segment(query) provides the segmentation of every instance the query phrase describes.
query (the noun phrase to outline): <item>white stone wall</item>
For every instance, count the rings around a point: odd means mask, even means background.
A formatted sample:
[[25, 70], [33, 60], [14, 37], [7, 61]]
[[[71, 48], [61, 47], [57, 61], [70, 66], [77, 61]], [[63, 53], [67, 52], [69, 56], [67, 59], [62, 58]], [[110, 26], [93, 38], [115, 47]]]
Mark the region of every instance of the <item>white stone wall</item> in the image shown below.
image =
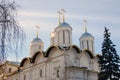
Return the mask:
[[[68, 45], [66, 46], [72, 45], [72, 28], [70, 27], [57, 27], [54, 32], [51, 33], [51, 42], [50, 40], [52, 46], [53, 45], [60, 45], [58, 46]], [[53, 35], [54, 33], [54, 37]]]
[[43, 51], [44, 47], [44, 43], [42, 42], [34, 42], [33, 44], [33, 41], [30, 45], [30, 56], [32, 57], [35, 53], [39, 51]]
[[88, 49], [89, 50], [94, 54], [94, 39], [91, 37], [82, 37], [84, 38], [80, 38], [80, 48], [84, 50], [84, 49]]
[[63, 80], [97, 80], [97, 73], [96, 72], [92, 72], [88, 70], [77, 67], [68, 67], [70, 68], [66, 68], [66, 78]]
[[[87, 52], [78, 53], [75, 48], [72, 48], [68, 50], [62, 50], [54, 48], [50, 51], [48, 58], [47, 56], [47, 58], [40, 54], [37, 55], [35, 59], [34, 63], [29, 63], [29, 61], [24, 62], [24, 64], [21, 71], [18, 74], [10, 76], [8, 80], [15, 80], [17, 78], [19, 80], [24, 80], [24, 77], [26, 77], [26, 80], [97, 80], [97, 75], [98, 73], [93, 71], [97, 71], [97, 67], [98, 68], [95, 61], [97, 60], [91, 59], [91, 58], [88, 54]], [[40, 75], [40, 70], [42, 70], [42, 78]], [[94, 63], [92, 64], [91, 65], [91, 60]]]

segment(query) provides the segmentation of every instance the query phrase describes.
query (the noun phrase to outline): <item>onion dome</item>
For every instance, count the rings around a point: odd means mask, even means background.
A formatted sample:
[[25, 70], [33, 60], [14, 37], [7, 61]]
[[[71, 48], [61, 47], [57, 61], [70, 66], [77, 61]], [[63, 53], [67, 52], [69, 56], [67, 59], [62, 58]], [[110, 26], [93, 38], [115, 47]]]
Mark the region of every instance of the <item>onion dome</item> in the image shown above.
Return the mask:
[[61, 23], [57, 26], [60, 27], [71, 27], [68, 23], [64, 22], [62, 23]]
[[39, 43], [44, 42], [39, 38], [38, 37], [34, 38], [31, 42], [32, 43]]
[[83, 38], [90, 37], [94, 39], [94, 38], [90, 33], [86, 32], [82, 34], [80, 38], [80, 39]]
[[42, 38], [41, 40], [38, 36], [38, 32], [37, 30], [36, 38], [33, 39], [30, 44], [30, 56], [32, 57], [35, 53], [39, 51], [43, 51], [44, 47], [44, 41], [43, 43]]

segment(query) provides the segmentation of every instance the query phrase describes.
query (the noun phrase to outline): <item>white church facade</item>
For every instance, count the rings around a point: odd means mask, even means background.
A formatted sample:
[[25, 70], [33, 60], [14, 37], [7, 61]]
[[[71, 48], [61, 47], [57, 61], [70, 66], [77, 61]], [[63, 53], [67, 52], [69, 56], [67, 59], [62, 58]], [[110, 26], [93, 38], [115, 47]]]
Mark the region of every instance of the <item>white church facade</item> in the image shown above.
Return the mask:
[[[98, 80], [99, 66], [98, 62], [99, 60], [99, 56], [95, 54], [94, 47], [94, 38], [91, 34], [87, 32], [87, 29], [85, 29], [85, 31], [78, 40], [79, 40], [81, 46], [73, 45], [74, 42], [72, 42], [72, 27], [66, 22], [64, 18], [64, 14], [62, 14], [62, 21], [60, 20], [58, 25], [51, 34], [50, 39], [50, 45], [46, 51], [43, 51], [44, 47], [44, 42], [38, 37], [38, 33], [37, 36], [37, 37], [32, 40], [30, 46], [30, 57], [27, 57], [22, 60], [19, 66], [16, 67], [14, 71], [8, 72], [0, 76], [0, 80], [3, 80], [4, 77], [7, 77], [4, 80]], [[58, 18], [60, 19], [60, 17]]]

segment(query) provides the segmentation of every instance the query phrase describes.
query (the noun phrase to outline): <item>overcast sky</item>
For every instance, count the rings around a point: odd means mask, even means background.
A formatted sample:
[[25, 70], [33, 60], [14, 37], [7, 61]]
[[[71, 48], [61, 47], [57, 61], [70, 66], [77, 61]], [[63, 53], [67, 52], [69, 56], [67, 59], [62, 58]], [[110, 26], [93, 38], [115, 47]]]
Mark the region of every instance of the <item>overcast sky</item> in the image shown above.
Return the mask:
[[[17, 59], [21, 60], [24, 57], [29, 56], [30, 41], [34, 38], [36, 37], [36, 30], [35, 26], [40, 26], [39, 36], [45, 43], [45, 50], [49, 47], [50, 41], [50, 34], [53, 30], [58, 24], [58, 16], [57, 11], [61, 9], [65, 9], [66, 10], [65, 17], [66, 22], [70, 24], [73, 29], [72, 36], [73, 34], [73, 44], [75, 44], [79, 46], [79, 37], [84, 33], [83, 20], [85, 17], [87, 20], [87, 28], [88, 32], [92, 34], [94, 36], [95, 40], [95, 50], [96, 54], [99, 53], [101, 53], [101, 45], [103, 40], [103, 36], [104, 28], [105, 26], [110, 29], [111, 35], [111, 39], [116, 46], [116, 51], [117, 49], [118, 54], [120, 54], [120, 15], [120, 0], [15, 0], [16, 2], [20, 7], [18, 10], [18, 14], [17, 18], [20, 24], [23, 28], [26, 33], [26, 42], [22, 52], [19, 56], [21, 56]], [[9, 59], [11, 59], [10, 57]]]

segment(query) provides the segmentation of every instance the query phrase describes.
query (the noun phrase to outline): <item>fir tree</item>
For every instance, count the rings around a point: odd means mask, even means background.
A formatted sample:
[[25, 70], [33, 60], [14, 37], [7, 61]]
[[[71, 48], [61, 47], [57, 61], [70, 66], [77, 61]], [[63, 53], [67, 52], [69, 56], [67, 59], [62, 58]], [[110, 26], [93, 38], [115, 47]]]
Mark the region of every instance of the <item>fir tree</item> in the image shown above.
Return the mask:
[[119, 80], [120, 76], [120, 69], [119, 68], [120, 58], [116, 51], [115, 46], [110, 39], [110, 33], [108, 31], [110, 30], [105, 27], [104, 36], [104, 40], [102, 46], [102, 55], [100, 57], [100, 61], [99, 62], [101, 70], [98, 76], [98, 80]]

